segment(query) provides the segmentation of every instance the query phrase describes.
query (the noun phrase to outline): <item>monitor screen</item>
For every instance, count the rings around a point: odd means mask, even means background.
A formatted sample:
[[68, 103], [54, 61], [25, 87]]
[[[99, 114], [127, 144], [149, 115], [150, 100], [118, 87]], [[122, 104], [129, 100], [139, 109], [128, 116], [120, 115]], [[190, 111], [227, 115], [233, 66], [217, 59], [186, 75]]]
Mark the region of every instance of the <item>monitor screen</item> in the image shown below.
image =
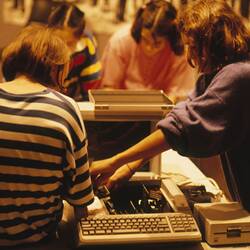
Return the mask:
[[[151, 133], [151, 121], [84, 121], [88, 139], [88, 148], [90, 161], [104, 159], [112, 156], [132, 146]], [[148, 163], [140, 170], [148, 170]]]

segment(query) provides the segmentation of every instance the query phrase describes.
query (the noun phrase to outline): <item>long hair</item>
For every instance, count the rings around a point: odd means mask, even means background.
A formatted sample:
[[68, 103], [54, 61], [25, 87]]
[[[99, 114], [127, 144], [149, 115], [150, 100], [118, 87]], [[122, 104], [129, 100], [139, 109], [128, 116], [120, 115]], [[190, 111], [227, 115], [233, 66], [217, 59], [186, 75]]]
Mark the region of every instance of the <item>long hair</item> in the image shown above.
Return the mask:
[[200, 72], [210, 72], [215, 71], [228, 64], [235, 62], [249, 59], [250, 41], [250, 35], [248, 30], [244, 24], [242, 17], [235, 13], [231, 7], [225, 1], [219, 0], [199, 0], [185, 6], [179, 17], [179, 29], [183, 35], [184, 39], [188, 40], [189, 46], [188, 60], [192, 66], [195, 61]]
[[58, 87], [59, 82], [54, 82], [51, 76], [51, 72], [52, 68], [58, 70], [58, 74], [70, 60], [70, 52], [65, 42], [55, 34], [53, 30], [43, 25], [34, 24], [26, 27], [20, 32], [16, 39], [12, 42], [3, 50], [2, 59], [2, 69], [4, 77], [7, 81], [14, 80], [19, 75], [25, 75], [34, 80], [45, 85], [56, 86]]
[[151, 33], [153, 37], [163, 37], [169, 41], [171, 47], [175, 54], [179, 55], [183, 53], [184, 49], [180, 34], [177, 27], [177, 11], [175, 7], [169, 2], [164, 0], [151, 0], [145, 5], [138, 9], [135, 19], [132, 26], [131, 32], [132, 36], [137, 43], [140, 43], [142, 30], [144, 28], [148, 29]]
[[58, 28], [60, 28], [59, 29], [68, 27], [72, 29], [76, 38], [80, 38], [83, 34], [85, 27], [86, 22], [85, 21], [85, 16], [84, 12], [79, 9], [79, 8], [72, 4], [66, 3], [59, 5], [58, 7], [53, 10], [48, 19], [48, 23], [49, 27]]

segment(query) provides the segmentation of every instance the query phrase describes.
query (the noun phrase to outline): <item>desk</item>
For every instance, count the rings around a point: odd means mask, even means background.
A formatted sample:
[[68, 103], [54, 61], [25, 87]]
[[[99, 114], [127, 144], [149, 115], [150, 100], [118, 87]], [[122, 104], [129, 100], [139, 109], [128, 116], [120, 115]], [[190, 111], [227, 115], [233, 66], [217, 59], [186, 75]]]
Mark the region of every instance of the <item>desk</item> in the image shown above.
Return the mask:
[[81, 248], [78, 250], [84, 250], [82, 249], [89, 250], [103, 250], [104, 248], [110, 250], [117, 250], [119, 247], [119, 250], [249, 250], [250, 248], [250, 246], [241, 246], [221, 247], [211, 247], [205, 243], [201, 242], [203, 243], [193, 244], [189, 244], [169, 245], [159, 245], [131, 246], [130, 245], [126, 246], [117, 246], [101, 247], [85, 248]]
[[37, 247], [32, 246], [32, 247], [9, 248], [7, 249], [10, 250], [102, 250], [106, 249], [111, 250], [161, 250], [250, 250], [250, 246], [249, 245], [245, 246], [236, 246], [224, 247], [226, 246], [220, 247], [211, 247], [207, 244], [203, 242], [195, 244], [190, 244], [168, 245], [149, 245], [141, 246], [143, 245], [133, 246], [129, 245], [125, 246], [108, 246], [90, 247], [86, 247], [76, 248], [68, 247], [66, 243], [65, 245], [65, 240], [61, 241], [60, 240], [52, 243], [48, 245], [45, 245]]

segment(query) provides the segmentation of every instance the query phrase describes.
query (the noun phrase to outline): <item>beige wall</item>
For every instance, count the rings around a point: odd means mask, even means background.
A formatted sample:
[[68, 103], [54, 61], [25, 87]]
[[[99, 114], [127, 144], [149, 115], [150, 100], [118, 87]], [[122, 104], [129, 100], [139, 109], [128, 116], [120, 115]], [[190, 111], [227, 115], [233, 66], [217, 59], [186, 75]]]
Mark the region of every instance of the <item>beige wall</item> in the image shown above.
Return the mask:
[[8, 44], [16, 35], [20, 30], [22, 27], [23, 26], [15, 25], [4, 22], [3, 13], [3, 0], [0, 0], [0, 48], [2, 48]]
[[[2, 50], [9, 42], [13, 40], [22, 27], [22, 26], [10, 24], [5, 22], [3, 16], [3, 8], [4, 0], [0, 0], [0, 56], [2, 51]], [[0, 67], [0, 82], [2, 82], [2, 75], [1, 64]]]

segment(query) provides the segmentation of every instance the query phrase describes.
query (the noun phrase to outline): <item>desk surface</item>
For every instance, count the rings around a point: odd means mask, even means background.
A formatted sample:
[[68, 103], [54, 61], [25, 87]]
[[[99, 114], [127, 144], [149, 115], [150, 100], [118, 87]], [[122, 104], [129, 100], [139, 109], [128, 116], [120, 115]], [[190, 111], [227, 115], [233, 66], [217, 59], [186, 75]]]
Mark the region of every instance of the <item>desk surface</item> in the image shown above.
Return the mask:
[[250, 250], [250, 245], [240, 246], [228, 246], [216, 247], [212, 247], [207, 244], [203, 242], [195, 244], [189, 244], [167, 245], [140, 245], [134, 246], [128, 245], [124, 246], [118, 245], [120, 246], [106, 246], [90, 247], [86, 247], [74, 248], [67, 246], [67, 236], [64, 240], [60, 241], [56, 241], [48, 245], [44, 245], [39, 247], [34, 247], [34, 246], [26, 248], [8, 248], [8, 250], [62, 250], [102, 250], [106, 249], [111, 250], [118, 250], [116, 249], [123, 250]]

